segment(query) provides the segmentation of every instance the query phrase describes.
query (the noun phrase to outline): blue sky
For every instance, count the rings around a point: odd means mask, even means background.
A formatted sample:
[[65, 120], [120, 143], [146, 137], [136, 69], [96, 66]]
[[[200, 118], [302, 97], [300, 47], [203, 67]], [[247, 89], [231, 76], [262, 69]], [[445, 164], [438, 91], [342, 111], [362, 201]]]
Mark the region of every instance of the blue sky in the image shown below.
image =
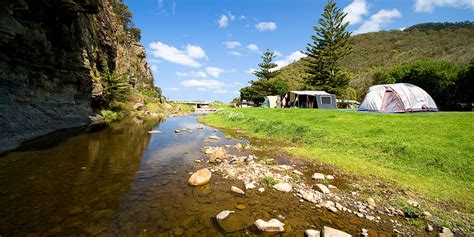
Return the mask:
[[[267, 49], [277, 51], [276, 63], [281, 67], [302, 58], [300, 51], [305, 49], [306, 44], [310, 42], [310, 37], [314, 32], [313, 28], [320, 16], [327, 1], [322, 0], [190, 0], [125, 0], [132, 12], [135, 24], [142, 30], [142, 44], [147, 48], [147, 60], [152, 69], [156, 85], [162, 88], [164, 95], [169, 99], [196, 99], [227, 102], [240, 95], [238, 91], [256, 77], [250, 71], [259, 68], [257, 64], [261, 61], [260, 53]], [[400, 29], [419, 23], [474, 20], [474, 0], [336, 0], [338, 6], [348, 12], [349, 30], [356, 34], [374, 31]]]

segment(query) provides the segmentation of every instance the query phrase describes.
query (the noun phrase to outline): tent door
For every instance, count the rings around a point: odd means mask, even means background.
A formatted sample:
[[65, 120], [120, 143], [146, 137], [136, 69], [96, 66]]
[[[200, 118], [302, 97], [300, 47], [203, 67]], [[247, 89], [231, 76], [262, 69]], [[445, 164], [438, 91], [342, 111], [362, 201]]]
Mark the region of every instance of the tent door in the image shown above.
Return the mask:
[[401, 100], [397, 94], [390, 90], [387, 90], [384, 95], [384, 97], [382, 101], [382, 108], [381, 106], [380, 112], [384, 113], [388, 113], [405, 112], [405, 109]]

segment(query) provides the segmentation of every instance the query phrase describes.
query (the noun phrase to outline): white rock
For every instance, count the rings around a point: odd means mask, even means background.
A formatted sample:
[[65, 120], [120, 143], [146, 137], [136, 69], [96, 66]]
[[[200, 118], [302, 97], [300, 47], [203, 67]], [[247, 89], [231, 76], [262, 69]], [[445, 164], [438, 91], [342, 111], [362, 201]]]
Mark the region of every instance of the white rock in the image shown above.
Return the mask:
[[258, 189], [258, 192], [262, 193], [266, 190], [262, 187]]
[[293, 173], [299, 175], [305, 175], [303, 173], [297, 170], [294, 170]]
[[372, 208], [371, 209], [376, 206], [375, 200], [373, 198], [369, 198], [368, 197], [367, 202], [370, 208], [371, 206]]
[[231, 188], [230, 186], [230, 191], [235, 192], [233, 193], [244, 194], [246, 193], [241, 189], [234, 186], [232, 186]]
[[299, 190], [298, 193], [303, 199], [309, 201], [307, 202], [315, 203], [319, 203], [322, 197], [321, 198], [321, 193], [318, 192], [313, 190]]
[[201, 163], [201, 160], [196, 160], [193, 162], [197, 163]]
[[375, 220], [375, 217], [374, 216], [366, 215], [366, 219], [370, 221], [371, 221]]
[[337, 189], [337, 187], [333, 185], [329, 184], [328, 187], [330, 189]]
[[425, 229], [426, 231], [431, 232], [434, 230], [433, 226], [429, 224], [428, 223]]
[[334, 213], [337, 213], [337, 210], [335, 206], [334, 202], [327, 200], [329, 201], [325, 201], [323, 204], [323, 208], [324, 207]]
[[274, 184], [273, 188], [279, 191], [286, 192], [290, 192], [292, 189], [292, 185], [288, 183], [279, 183], [275, 185]]
[[325, 177], [324, 174], [320, 173], [314, 173], [312, 176], [313, 179], [318, 180], [324, 180]]
[[341, 211], [345, 209], [340, 203], [336, 203], [335, 206], [337, 209], [341, 210]]
[[316, 184], [316, 186], [322, 193], [326, 194], [330, 193], [330, 190], [323, 184]]
[[423, 217], [424, 216], [429, 219], [430, 217], [431, 219], [432, 215], [430, 212], [426, 211], [424, 211], [423, 213]]
[[420, 204], [416, 201], [412, 200], [407, 200], [407, 203], [414, 207], [418, 207], [419, 205]]
[[234, 147], [237, 149], [239, 149], [239, 150], [243, 148], [242, 144], [241, 143], [237, 143]]
[[239, 194], [243, 194], [244, 196], [245, 192], [244, 191], [237, 187], [233, 186], [231, 187], [231, 191]]
[[251, 189], [252, 189], [256, 188], [255, 184], [253, 182], [251, 183], [245, 183], [245, 188], [246, 190]]
[[306, 237], [320, 237], [320, 232], [312, 229], [307, 229], [309, 230], [305, 230], [305, 233], [304, 231]]
[[450, 237], [454, 236], [454, 235], [450, 229], [445, 227], [443, 227], [442, 230], [442, 232], [437, 235], [440, 237]]
[[208, 139], [215, 140], [219, 140], [221, 139], [217, 136], [213, 135], [211, 136], [209, 136]]
[[329, 180], [333, 180], [334, 178], [334, 176], [332, 175], [326, 175], [326, 179]]
[[147, 132], [150, 134], [161, 134], [162, 132], [158, 130], [151, 130]]
[[367, 237], [368, 235], [368, 230], [364, 228], [362, 228], [362, 236]]
[[218, 220], [222, 220], [226, 218], [232, 213], [234, 213], [234, 211], [224, 210], [226, 211], [223, 211], [216, 215], [216, 219]]
[[324, 226], [322, 231], [323, 237], [351, 237], [351, 235], [347, 233], [330, 227]]
[[285, 224], [281, 222], [277, 219], [272, 219], [267, 222], [261, 219], [258, 219], [254, 224], [259, 230], [267, 232], [284, 232], [284, 226]]

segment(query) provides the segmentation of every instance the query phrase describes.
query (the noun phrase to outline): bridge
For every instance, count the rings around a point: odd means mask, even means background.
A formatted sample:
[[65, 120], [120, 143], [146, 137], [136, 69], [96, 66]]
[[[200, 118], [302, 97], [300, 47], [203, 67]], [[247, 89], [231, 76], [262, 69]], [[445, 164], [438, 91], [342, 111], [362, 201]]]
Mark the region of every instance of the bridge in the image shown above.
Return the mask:
[[204, 108], [208, 107], [211, 103], [212, 102], [200, 100], [170, 100], [168, 101], [172, 103], [185, 104], [192, 105], [196, 108]]

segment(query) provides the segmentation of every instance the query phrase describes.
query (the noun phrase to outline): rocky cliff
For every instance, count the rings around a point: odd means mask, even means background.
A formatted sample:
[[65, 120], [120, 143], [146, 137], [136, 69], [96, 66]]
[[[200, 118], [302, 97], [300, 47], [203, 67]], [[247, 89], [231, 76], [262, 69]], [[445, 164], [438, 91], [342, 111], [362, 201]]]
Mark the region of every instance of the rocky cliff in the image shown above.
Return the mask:
[[124, 3], [118, 0], [3, 0], [0, 4], [0, 152], [15, 148], [23, 141], [61, 129], [81, 126], [89, 123], [91, 115], [101, 106], [100, 99], [104, 89], [101, 80], [103, 65], [107, 65], [110, 71], [125, 76], [134, 94], [132, 103], [141, 102], [140, 91], [155, 90], [151, 73], [145, 58], [145, 49], [138, 41], [136, 29], [127, 28], [131, 16]]

